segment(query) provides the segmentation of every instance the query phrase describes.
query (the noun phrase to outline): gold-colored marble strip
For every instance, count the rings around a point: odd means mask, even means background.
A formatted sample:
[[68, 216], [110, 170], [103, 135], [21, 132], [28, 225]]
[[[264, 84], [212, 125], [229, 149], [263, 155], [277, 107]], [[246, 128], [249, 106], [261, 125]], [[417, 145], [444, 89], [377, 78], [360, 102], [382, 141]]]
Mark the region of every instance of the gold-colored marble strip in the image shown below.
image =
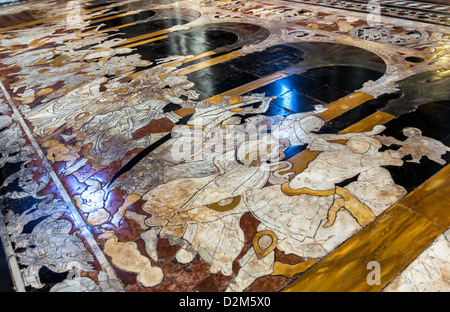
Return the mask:
[[[23, 28], [25, 27], [32, 26], [44, 23], [61, 19], [67, 18], [70, 14], [62, 14], [64, 15], [60, 15], [49, 18], [32, 21], [19, 24], [11, 26], [0, 28], [0, 32], [6, 31]], [[101, 10], [108, 8], [104, 6], [87, 10], [82, 10], [81, 14], [89, 13]]]
[[320, 152], [316, 151], [315, 151], [304, 150], [299, 153], [295, 155], [288, 159], [288, 161], [292, 163], [293, 165], [289, 172], [294, 172], [298, 174], [304, 170], [312, 160], [314, 160]]
[[144, 44], [160, 40], [166, 39], [169, 37], [164, 35], [159, 37], [153, 38], [146, 40], [134, 43], [129, 44], [124, 46], [120, 46], [120, 47], [114, 49], [123, 48], [130, 48], [138, 46]]
[[[170, 32], [170, 31], [166, 29], [164, 30], [158, 31], [142, 35], [130, 38], [129, 38], [118, 44], [114, 47], [121, 46], [118, 48], [120, 48], [124, 47], [122, 45], [130, 44], [130, 43], [158, 36], [164, 35]], [[108, 28], [110, 29], [106, 29], [105, 31], [111, 30], [113, 28]]]
[[226, 54], [225, 54], [218, 57], [207, 60], [193, 65], [181, 71], [180, 71], [179, 75], [186, 75], [202, 69], [210, 67], [238, 57], [242, 55], [241, 53], [235, 52], [231, 52]]
[[[448, 228], [450, 217], [449, 203], [450, 185], [448, 181], [450, 173], [450, 165], [448, 165], [408, 195], [398, 203], [384, 212], [374, 221], [344, 243], [284, 289], [285, 292], [309, 292], [316, 291], [320, 292], [341, 291], [379, 291], [386, 285], [436, 239], [441, 234]], [[367, 266], [370, 261], [377, 261], [380, 265], [380, 283], [374, 283], [368, 278], [371, 268]]]
[[270, 75], [256, 80], [238, 87], [217, 95], [216, 95], [205, 100], [207, 102], [213, 103], [217, 103], [224, 98], [222, 96], [234, 96], [241, 95], [261, 87], [281, 79], [286, 77], [290, 75], [283, 72], [277, 72]]

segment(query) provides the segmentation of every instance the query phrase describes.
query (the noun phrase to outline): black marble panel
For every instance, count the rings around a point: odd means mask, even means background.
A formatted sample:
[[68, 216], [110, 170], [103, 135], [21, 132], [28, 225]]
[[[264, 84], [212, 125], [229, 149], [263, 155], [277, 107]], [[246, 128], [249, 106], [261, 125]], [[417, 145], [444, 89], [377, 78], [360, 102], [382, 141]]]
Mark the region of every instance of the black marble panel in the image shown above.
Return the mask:
[[362, 87], [364, 83], [370, 80], [375, 81], [382, 77], [384, 73], [364, 68], [353, 66], [332, 66], [326, 68], [329, 69], [329, 73], [321, 77], [316, 79], [326, 84], [340, 89], [345, 91], [352, 92]]
[[311, 79], [302, 75], [292, 75], [283, 80], [283, 84], [291, 90], [295, 90], [296, 91], [303, 94], [309, 94], [315, 90], [327, 84], [320, 80], [317, 80]]
[[[202, 69], [193, 73], [188, 74], [189, 80], [195, 83], [196, 87], [208, 95], [212, 96], [256, 80], [263, 76], [266, 76], [296, 64], [302, 60], [302, 52], [291, 47], [279, 46], [275, 46], [267, 49], [261, 52], [254, 53], [234, 59]], [[274, 89], [269, 91], [262, 88], [255, 90], [251, 93], [265, 93], [271, 96], [277, 96], [282, 94], [276, 91], [289, 91], [293, 83], [294, 78], [283, 79], [274, 86], [266, 87]], [[211, 77], [216, 81], [222, 81], [223, 85], [214, 84], [214, 91], [209, 91], [204, 87], [199, 86], [204, 83], [205, 77]], [[282, 63], [285, 65], [272, 66], [271, 61], [272, 59], [280, 64]], [[288, 87], [282, 86], [283, 81], [289, 85]], [[225, 88], [228, 86], [233, 86], [229, 89]], [[214, 93], [218, 91], [222, 92]], [[205, 76], [207, 74], [210, 76]]]

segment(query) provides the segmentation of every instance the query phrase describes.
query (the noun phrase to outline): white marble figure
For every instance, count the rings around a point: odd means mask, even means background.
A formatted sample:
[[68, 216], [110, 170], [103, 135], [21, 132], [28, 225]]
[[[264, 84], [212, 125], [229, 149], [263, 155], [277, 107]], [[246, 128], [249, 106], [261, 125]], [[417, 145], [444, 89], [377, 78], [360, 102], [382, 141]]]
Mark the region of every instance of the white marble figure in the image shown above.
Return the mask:
[[422, 135], [422, 133], [420, 129], [413, 127], [405, 127], [402, 131], [407, 138], [405, 141], [400, 141], [394, 138], [382, 136], [377, 137], [383, 144], [388, 146], [395, 144], [402, 146], [396, 151], [404, 157], [411, 154], [412, 159], [406, 161], [409, 162], [420, 163], [421, 158], [425, 156], [431, 160], [436, 162], [442, 165], [446, 165], [446, 161], [440, 157], [450, 151], [450, 148], [439, 141]]

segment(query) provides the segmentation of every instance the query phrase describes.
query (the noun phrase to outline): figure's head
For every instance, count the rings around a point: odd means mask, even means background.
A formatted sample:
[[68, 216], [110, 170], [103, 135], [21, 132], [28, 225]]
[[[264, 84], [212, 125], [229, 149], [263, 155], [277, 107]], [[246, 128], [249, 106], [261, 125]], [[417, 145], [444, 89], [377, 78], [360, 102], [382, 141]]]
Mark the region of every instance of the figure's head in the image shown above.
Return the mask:
[[353, 137], [347, 140], [346, 144], [350, 150], [354, 153], [361, 154], [368, 152], [372, 146], [375, 150], [377, 150], [382, 147], [382, 144], [377, 140], [373, 138], [365, 136], [356, 136], [358, 137]]
[[421, 136], [422, 133], [420, 129], [413, 127], [407, 127], [402, 130], [403, 133], [406, 137], [410, 137]]
[[300, 125], [301, 127], [305, 132], [318, 131], [321, 129], [325, 122], [324, 121], [324, 120], [317, 116], [311, 115], [313, 116], [308, 116], [301, 119], [300, 121]]

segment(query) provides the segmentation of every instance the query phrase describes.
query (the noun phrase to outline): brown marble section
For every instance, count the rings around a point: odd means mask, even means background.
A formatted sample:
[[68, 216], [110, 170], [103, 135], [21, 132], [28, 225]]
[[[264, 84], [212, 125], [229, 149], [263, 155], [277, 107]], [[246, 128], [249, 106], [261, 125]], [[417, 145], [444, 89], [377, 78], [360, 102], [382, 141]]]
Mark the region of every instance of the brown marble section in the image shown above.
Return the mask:
[[35, 20], [28, 12], [20, 12], [22, 13], [7, 15], [0, 15], [0, 27], [3, 27], [12, 26], [26, 22], [29, 22]]

